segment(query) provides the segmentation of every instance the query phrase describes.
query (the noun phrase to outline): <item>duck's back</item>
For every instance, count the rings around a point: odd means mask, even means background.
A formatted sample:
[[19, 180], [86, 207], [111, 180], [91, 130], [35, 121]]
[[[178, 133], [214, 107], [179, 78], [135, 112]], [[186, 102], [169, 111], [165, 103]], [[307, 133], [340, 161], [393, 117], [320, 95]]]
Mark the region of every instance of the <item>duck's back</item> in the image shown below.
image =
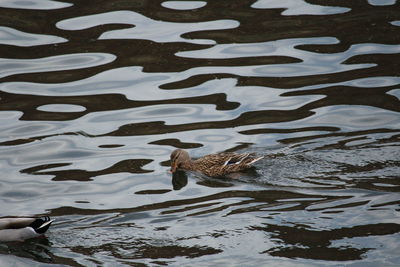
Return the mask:
[[235, 156], [235, 153], [227, 152], [223, 153], [210, 154], [205, 156], [194, 161], [197, 165], [198, 164], [208, 167], [217, 166], [215, 165], [221, 166], [225, 165], [226, 162], [231, 159]]
[[223, 176], [230, 173], [240, 171], [249, 168], [254, 159], [254, 155], [250, 153], [239, 154], [231, 152], [227, 152], [221, 153], [207, 155], [194, 161], [195, 169], [209, 176]]

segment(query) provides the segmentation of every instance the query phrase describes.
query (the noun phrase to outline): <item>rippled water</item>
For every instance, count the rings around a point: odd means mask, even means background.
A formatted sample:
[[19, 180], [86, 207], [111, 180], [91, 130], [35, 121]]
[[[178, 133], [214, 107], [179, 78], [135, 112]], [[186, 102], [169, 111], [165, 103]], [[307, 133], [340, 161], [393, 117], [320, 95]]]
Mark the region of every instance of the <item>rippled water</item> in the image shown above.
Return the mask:
[[[33, 1], [1, 0], [0, 5], [0, 216], [19, 215], [48, 215], [57, 220], [44, 239], [35, 239], [20, 243], [0, 243], [0, 265], [31, 266], [35, 265], [104, 266], [127, 265], [140, 266], [278, 266], [338, 266], [398, 266], [400, 237], [400, 5], [397, 0], [323, 1], [319, 0], [193, 1]], [[168, 173], [170, 152], [176, 148], [186, 148], [193, 157], [221, 151], [255, 152], [267, 156], [256, 167], [232, 179], [216, 179], [189, 172]]]

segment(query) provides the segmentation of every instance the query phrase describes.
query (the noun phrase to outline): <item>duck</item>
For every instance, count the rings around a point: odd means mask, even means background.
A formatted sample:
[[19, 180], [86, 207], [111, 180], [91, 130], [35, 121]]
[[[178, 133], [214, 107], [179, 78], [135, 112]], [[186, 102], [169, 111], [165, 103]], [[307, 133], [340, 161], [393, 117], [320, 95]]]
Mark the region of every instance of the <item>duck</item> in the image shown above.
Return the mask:
[[52, 220], [47, 216], [43, 217], [14, 217], [0, 218], [0, 242], [24, 241], [31, 238], [42, 236], [49, 228], [51, 224], [54, 220]]
[[192, 160], [188, 152], [182, 149], [177, 148], [173, 151], [170, 156], [171, 163], [171, 167], [170, 171], [173, 175], [178, 169], [199, 172], [206, 175], [210, 177], [222, 177], [232, 173], [234, 173], [242, 171], [252, 167], [251, 165], [265, 157], [263, 156], [257, 156], [253, 153], [241, 153], [227, 152], [212, 154], [207, 155], [195, 160]]

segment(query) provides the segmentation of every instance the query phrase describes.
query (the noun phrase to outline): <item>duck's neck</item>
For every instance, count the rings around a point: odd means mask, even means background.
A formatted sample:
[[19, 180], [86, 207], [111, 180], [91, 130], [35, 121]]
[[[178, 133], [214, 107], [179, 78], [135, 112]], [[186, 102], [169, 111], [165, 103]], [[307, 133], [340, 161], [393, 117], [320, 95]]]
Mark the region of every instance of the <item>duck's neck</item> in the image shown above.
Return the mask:
[[187, 170], [192, 170], [196, 169], [194, 167], [194, 162], [190, 159], [181, 163], [180, 164], [180, 168]]

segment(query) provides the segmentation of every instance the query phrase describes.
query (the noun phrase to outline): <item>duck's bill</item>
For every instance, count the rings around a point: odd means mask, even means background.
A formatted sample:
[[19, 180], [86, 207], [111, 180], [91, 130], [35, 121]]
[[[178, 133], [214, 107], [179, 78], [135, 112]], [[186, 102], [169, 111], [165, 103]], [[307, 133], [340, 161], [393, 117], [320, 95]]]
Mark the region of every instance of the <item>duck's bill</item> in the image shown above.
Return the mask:
[[178, 164], [174, 163], [171, 165], [171, 169], [168, 171], [171, 173], [175, 173], [177, 169], [177, 165]]

